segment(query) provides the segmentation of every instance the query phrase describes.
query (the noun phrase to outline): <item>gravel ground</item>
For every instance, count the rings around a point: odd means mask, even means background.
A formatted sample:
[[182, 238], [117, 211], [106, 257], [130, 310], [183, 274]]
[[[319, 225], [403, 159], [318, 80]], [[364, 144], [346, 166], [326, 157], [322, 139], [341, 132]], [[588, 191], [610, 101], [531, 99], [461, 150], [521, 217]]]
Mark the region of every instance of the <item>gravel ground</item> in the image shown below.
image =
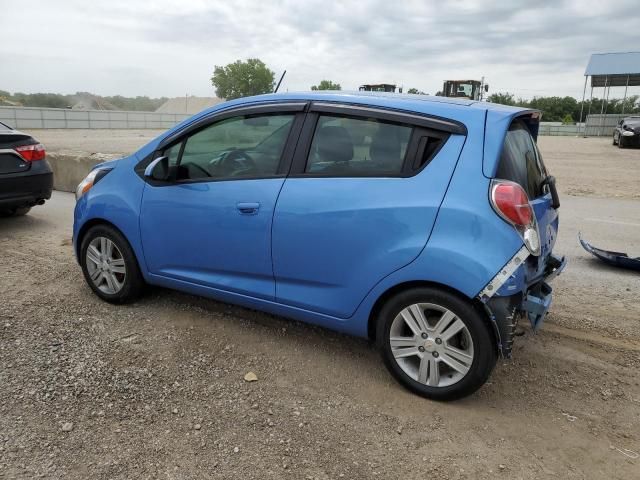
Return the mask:
[[[542, 151], [564, 194], [558, 251], [569, 255], [570, 266], [556, 281], [557, 298], [543, 330], [535, 336], [529, 330], [516, 342], [514, 360], [499, 363], [488, 384], [470, 398], [448, 404], [426, 401], [403, 390], [384, 369], [374, 349], [367, 342], [280, 318], [154, 287], [136, 304], [116, 307], [100, 301], [85, 284], [70, 248], [73, 196], [55, 192], [53, 200], [25, 217], [0, 221], [0, 478], [71, 478], [76, 479], [187, 478], [448, 478], [452, 479], [539, 478], [637, 479], [640, 457], [640, 334], [639, 275], [601, 266], [575, 244], [578, 228], [596, 245], [640, 254], [640, 203], [631, 186], [637, 180], [640, 150], [621, 150], [608, 146], [604, 139], [541, 138]], [[617, 166], [620, 185], [589, 175], [603, 160]], [[248, 371], [256, 373], [257, 381], [243, 380]], [[126, 147], [133, 150], [138, 137]]]
[[562, 193], [574, 196], [588, 196], [617, 198], [640, 199], [640, 148], [622, 149], [612, 146], [612, 138], [587, 138], [540, 136], [538, 142], [547, 165], [558, 181], [558, 185]]

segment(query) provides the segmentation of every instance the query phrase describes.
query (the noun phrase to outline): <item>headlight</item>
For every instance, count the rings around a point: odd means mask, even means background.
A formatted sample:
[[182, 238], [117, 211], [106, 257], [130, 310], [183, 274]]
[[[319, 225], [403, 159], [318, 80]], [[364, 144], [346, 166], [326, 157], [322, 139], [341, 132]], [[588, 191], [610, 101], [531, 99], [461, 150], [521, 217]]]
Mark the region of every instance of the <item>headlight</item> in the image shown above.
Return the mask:
[[89, 173], [80, 183], [77, 187], [75, 194], [76, 200], [77, 201], [97, 183], [101, 179], [108, 173], [113, 169], [109, 168], [96, 168]]

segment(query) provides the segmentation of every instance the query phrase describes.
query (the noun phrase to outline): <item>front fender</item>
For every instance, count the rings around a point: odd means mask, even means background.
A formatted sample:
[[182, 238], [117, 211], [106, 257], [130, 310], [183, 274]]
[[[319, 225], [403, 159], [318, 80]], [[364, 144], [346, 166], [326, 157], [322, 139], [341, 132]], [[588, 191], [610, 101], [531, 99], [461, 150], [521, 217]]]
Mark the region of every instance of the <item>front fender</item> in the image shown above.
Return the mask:
[[85, 231], [92, 225], [98, 222], [103, 222], [111, 224], [121, 232], [129, 242], [137, 258], [143, 277], [147, 278], [147, 270], [142, 247], [139, 228], [139, 213], [142, 194], [145, 184], [143, 180], [132, 172], [133, 166], [138, 160], [134, 155], [118, 162], [115, 168], [105, 176], [77, 202], [74, 212], [73, 243], [75, 253], [78, 258], [81, 238]]

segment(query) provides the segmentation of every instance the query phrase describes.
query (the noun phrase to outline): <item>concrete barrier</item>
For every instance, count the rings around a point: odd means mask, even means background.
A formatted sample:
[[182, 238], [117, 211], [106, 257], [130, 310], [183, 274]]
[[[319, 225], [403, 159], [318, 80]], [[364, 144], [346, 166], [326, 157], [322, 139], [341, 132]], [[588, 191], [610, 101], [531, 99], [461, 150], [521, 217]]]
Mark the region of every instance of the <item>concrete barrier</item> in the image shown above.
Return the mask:
[[87, 174], [93, 166], [99, 163], [122, 157], [122, 155], [112, 154], [73, 152], [55, 152], [53, 153], [47, 153], [47, 159], [54, 173], [54, 189], [59, 191], [74, 192], [77, 186]]
[[48, 129], [168, 129], [192, 115], [189, 114], [131, 111], [99, 110], [81, 110], [27, 107], [1, 106], [0, 111], [0, 122], [4, 123], [19, 130]]

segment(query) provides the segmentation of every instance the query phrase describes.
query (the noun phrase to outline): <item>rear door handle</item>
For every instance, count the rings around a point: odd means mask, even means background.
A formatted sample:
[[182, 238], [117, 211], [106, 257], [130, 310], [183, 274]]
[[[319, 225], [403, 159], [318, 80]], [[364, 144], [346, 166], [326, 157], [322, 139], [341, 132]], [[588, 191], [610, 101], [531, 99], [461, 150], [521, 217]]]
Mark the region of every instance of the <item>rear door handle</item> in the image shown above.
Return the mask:
[[240, 213], [246, 215], [253, 215], [257, 214], [260, 207], [260, 203], [254, 202], [237, 202], [237, 208]]

